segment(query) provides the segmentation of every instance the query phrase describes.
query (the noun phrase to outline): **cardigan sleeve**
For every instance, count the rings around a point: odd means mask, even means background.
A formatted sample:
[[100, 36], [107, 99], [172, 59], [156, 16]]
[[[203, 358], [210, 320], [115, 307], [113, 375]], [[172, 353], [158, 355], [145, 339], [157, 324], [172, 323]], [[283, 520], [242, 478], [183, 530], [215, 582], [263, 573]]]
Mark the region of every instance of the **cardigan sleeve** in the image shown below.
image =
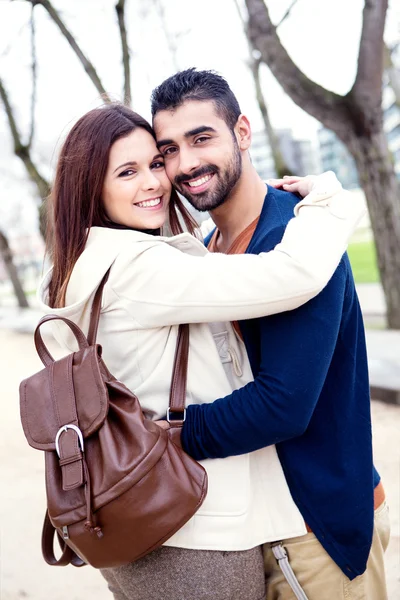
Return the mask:
[[207, 254], [203, 256], [193, 256], [166, 243], [154, 242], [142, 245], [143, 249], [132, 257], [128, 249], [124, 256], [118, 258], [112, 269], [109, 281], [110, 288], [122, 302], [139, 327], [150, 328], [189, 323], [248, 319], [295, 309], [317, 295], [327, 284], [339, 262], [351, 235], [365, 211], [364, 205], [359, 200], [351, 198], [349, 192], [337, 192], [327, 199], [313, 191], [306, 197], [297, 217], [290, 220], [281, 242], [273, 251], [254, 255], [241, 255]]
[[258, 320], [260, 335], [260, 368], [254, 381], [229, 395], [210, 404], [188, 405], [181, 436], [183, 449], [196, 459], [219, 458], [246, 453], [302, 435], [306, 431], [323, 387], [337, 341], [339, 332], [346, 284], [346, 268], [343, 260], [331, 281], [319, 296], [295, 311]]

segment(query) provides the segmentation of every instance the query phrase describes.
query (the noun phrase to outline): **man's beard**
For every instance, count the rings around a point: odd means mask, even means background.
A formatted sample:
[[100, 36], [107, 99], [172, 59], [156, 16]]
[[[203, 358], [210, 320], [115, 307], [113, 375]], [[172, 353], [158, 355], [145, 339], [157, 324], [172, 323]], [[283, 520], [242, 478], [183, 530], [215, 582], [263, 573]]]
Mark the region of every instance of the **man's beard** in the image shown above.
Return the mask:
[[234, 142], [232, 155], [226, 167], [222, 170], [215, 165], [208, 165], [200, 168], [191, 175], [190, 180], [195, 180], [202, 176], [211, 175], [216, 179], [216, 183], [212, 185], [211, 189], [199, 194], [191, 194], [187, 187], [181, 184], [188, 181], [187, 175], [180, 175], [175, 178], [174, 184], [177, 189], [190, 203], [194, 208], [201, 212], [211, 211], [222, 205], [229, 196], [241, 176], [242, 170], [242, 157], [235, 138]]

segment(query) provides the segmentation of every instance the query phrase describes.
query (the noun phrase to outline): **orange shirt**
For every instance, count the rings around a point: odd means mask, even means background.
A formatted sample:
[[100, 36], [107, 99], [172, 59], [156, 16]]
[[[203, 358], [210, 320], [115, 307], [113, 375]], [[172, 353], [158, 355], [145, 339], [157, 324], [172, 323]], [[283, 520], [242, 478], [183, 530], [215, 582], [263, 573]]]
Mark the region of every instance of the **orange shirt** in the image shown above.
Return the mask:
[[[254, 221], [247, 226], [237, 237], [229, 248], [226, 254], [241, 254], [245, 253], [253, 235], [259, 220], [258, 216]], [[220, 252], [217, 248], [217, 241], [220, 233], [218, 229], [216, 229], [213, 234], [208, 245], [208, 250], [211, 252]], [[232, 325], [240, 338], [242, 339], [242, 337], [239, 325], [237, 321], [233, 321]]]

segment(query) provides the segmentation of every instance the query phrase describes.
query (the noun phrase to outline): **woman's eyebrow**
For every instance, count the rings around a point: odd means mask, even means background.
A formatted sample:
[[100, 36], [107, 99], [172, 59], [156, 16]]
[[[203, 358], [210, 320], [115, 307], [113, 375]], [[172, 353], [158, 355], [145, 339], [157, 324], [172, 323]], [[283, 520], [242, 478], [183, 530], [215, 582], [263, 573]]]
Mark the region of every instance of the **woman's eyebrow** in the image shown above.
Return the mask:
[[[113, 172], [114, 173], [119, 169], [123, 167], [130, 166], [136, 166], [138, 162], [134, 161], [129, 161], [127, 162], [122, 164], [117, 167]], [[153, 157], [152, 162], [157, 159], [160, 158], [164, 158], [162, 154], [160, 152]]]
[[117, 167], [113, 172], [114, 173], [119, 169], [126, 166], [132, 166], [137, 165], [137, 162], [133, 161], [129, 161], [127, 162], [122, 164]]

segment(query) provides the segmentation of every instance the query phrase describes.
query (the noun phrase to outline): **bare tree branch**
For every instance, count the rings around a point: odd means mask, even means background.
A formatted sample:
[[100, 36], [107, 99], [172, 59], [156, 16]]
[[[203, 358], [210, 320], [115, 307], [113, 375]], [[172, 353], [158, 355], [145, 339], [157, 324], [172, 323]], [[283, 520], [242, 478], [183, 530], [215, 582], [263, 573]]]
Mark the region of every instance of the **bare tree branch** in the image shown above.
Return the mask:
[[382, 79], [384, 60], [384, 48], [383, 35], [384, 31], [386, 14], [388, 6], [388, 0], [365, 0], [363, 15], [362, 31], [359, 49], [357, 74], [353, 87], [350, 94], [357, 99], [358, 104], [363, 104], [368, 103], [368, 106], [380, 109], [382, 98]]
[[46, 10], [53, 21], [59, 28], [62, 34], [66, 39], [78, 58], [95, 87], [100, 94], [105, 102], [112, 102], [104, 87], [98, 75], [94, 66], [91, 62], [85, 55], [78, 44], [75, 39], [62, 20], [59, 14], [49, 0], [25, 0], [31, 2], [33, 6], [40, 5]]
[[19, 148], [23, 146], [22, 140], [17, 127], [16, 122], [12, 108], [8, 98], [8, 94], [0, 77], [0, 96], [3, 102], [12, 136], [13, 140], [15, 153], [18, 153]]
[[160, 19], [162, 28], [166, 39], [169, 50], [171, 54], [174, 70], [179, 71], [180, 69], [179, 63], [177, 57], [177, 46], [175, 38], [171, 33], [168, 24], [165, 13], [164, 5], [162, 0], [153, 0], [155, 6]]
[[[282, 155], [278, 139], [273, 128], [269, 115], [268, 107], [262, 89], [260, 77], [260, 70], [261, 58], [255, 58], [255, 49], [248, 35], [246, 35], [249, 53], [249, 66], [252, 73], [255, 87], [257, 101], [264, 123], [265, 132], [267, 136], [273, 160], [276, 173], [278, 177], [291, 174], [290, 170], [286, 164]], [[238, 0], [233, 0], [244, 29], [247, 34], [247, 24], [241, 10]]]
[[30, 25], [31, 29], [31, 49], [32, 63], [31, 67], [32, 73], [32, 83], [31, 106], [31, 118], [30, 131], [28, 143], [28, 149], [32, 146], [35, 130], [35, 112], [37, 93], [37, 65], [36, 42], [36, 35], [34, 15], [34, 5], [32, 5]]
[[131, 86], [130, 80], [131, 76], [130, 71], [130, 52], [127, 37], [127, 33], [125, 21], [125, 0], [119, 0], [115, 7], [117, 14], [122, 47], [122, 57], [124, 72], [124, 103], [130, 106], [132, 101]]
[[[248, 32], [252, 45], [260, 51], [262, 59], [268, 66], [286, 93], [300, 106], [327, 126], [333, 129], [337, 121], [337, 111], [341, 112], [341, 123], [344, 128], [349, 126], [349, 119], [346, 104], [343, 97], [324, 88], [308, 78], [295, 64], [281, 43], [276, 31], [276, 27], [272, 24], [267, 7], [262, 0], [245, 0], [249, 15], [248, 26]], [[336, 109], [335, 119], [332, 118], [332, 109]]]
[[281, 19], [276, 26], [276, 29], [278, 29], [288, 17], [289, 17], [292, 10], [296, 4], [297, 4], [298, 0], [293, 0], [291, 4]]
[[19, 307], [24, 308], [28, 308], [29, 304], [25, 294], [15, 265], [13, 259], [13, 255], [6, 237], [3, 232], [0, 231], [0, 256], [2, 259], [6, 270], [8, 274], [14, 290], [15, 295], [17, 299]]
[[42, 235], [44, 235], [46, 223], [45, 222], [45, 209], [43, 204], [49, 193], [50, 187], [49, 183], [40, 173], [38, 169], [32, 160], [29, 146], [23, 144], [22, 139], [17, 126], [13, 110], [10, 103], [7, 92], [0, 77], [0, 97], [3, 102], [9, 125], [14, 145], [14, 153], [20, 158], [24, 165], [30, 180], [35, 184], [38, 194], [42, 201], [39, 211], [40, 227]]
[[2, 52], [0, 55], [0, 58], [3, 58], [7, 56], [7, 55], [15, 44], [17, 40], [19, 37], [28, 26], [30, 24], [30, 20], [29, 20], [22, 25], [12, 40], [6, 47]]

